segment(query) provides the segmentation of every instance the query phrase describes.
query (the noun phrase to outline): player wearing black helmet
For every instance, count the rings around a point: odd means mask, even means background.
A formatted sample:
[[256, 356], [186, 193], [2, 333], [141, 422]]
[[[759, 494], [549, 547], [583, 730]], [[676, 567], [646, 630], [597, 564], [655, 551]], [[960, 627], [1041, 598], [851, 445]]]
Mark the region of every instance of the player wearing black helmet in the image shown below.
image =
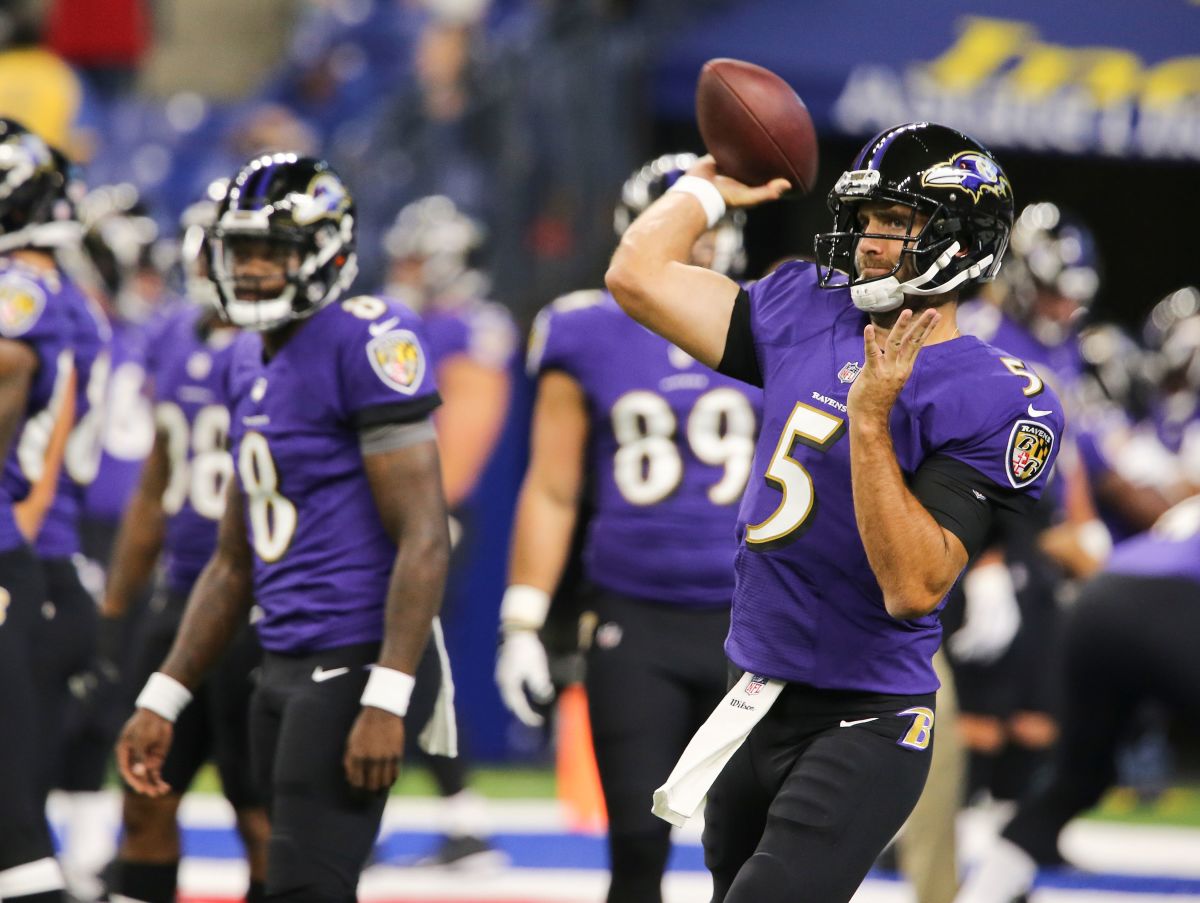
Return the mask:
[[607, 273], [607, 283], [626, 312], [711, 367], [764, 387], [763, 424], [738, 522], [737, 579], [725, 652], [741, 675], [654, 797], [655, 812], [678, 825], [697, 811], [707, 791], [704, 844], [717, 903], [804, 899], [826, 903], [850, 899], [877, 855], [907, 817], [924, 786], [934, 735], [937, 680], [931, 660], [942, 639], [938, 613], [971, 554], [978, 550], [1000, 511], [1025, 517], [1045, 486], [1062, 431], [1062, 410], [1052, 390], [1022, 362], [956, 330], [958, 290], [997, 274], [1013, 217], [1012, 189], [990, 152], [962, 133], [928, 122], [889, 128], [869, 142], [831, 192], [834, 231], [816, 237], [817, 265], [789, 262], [748, 288], [686, 262], [692, 243], [730, 207], [752, 206], [779, 197], [786, 181], [751, 187], [719, 174], [711, 157], [701, 161], [628, 229]]
[[[587, 611], [586, 688], [594, 751], [607, 810], [611, 878], [607, 898], [612, 903], [659, 903], [671, 842], [669, 826], [653, 817], [646, 803], [695, 729], [725, 690], [725, 664], [720, 646], [728, 629], [736, 509], [748, 477], [762, 399], [758, 390], [717, 374], [628, 318], [607, 293], [582, 291], [565, 296], [539, 313], [530, 343], [529, 370], [539, 381], [532, 426], [532, 455], [518, 503], [508, 588], [501, 606], [502, 641], [495, 675], [506, 705], [527, 725], [542, 723], [526, 699], [526, 689], [543, 703], [551, 693], [547, 655], [538, 632], [549, 614], [551, 595], [562, 580], [585, 491], [591, 508], [582, 552]], [[614, 225], [622, 231], [697, 162], [691, 154], [670, 154], [647, 163], [626, 181]], [[696, 265], [728, 268], [741, 256], [739, 212], [692, 242], [689, 259]]]
[[0, 452], [6, 458], [0, 478], [0, 688], [0, 724], [5, 725], [0, 760], [0, 899], [48, 902], [62, 899], [63, 880], [44, 813], [46, 739], [40, 731], [45, 714], [35, 693], [43, 679], [34, 641], [43, 629], [43, 606], [48, 597], [44, 573], [31, 548], [51, 507], [70, 428], [74, 421], [75, 382], [72, 347], [71, 300], [43, 236], [64, 190], [64, 172], [43, 140], [12, 120], [0, 119]]
[[[262, 613], [255, 623], [264, 654], [250, 712], [251, 765], [255, 781], [267, 796], [271, 822], [265, 894], [276, 901], [351, 901], [403, 754], [406, 716], [417, 666], [432, 632], [441, 650], [435, 618], [442, 596], [449, 546], [432, 413], [439, 403], [423, 330], [415, 314], [396, 301], [364, 295], [341, 299], [354, 274], [354, 203], [344, 183], [323, 161], [276, 153], [249, 162], [232, 180], [211, 235], [211, 266], [222, 310], [233, 323], [260, 333], [233, 346], [225, 389], [233, 469], [213, 556], [195, 580], [172, 650], [147, 683], [117, 748], [122, 774], [134, 790], [158, 797], [171, 792], [163, 771], [175, 719], [249, 616], [252, 596]], [[423, 736], [428, 751], [454, 755], [453, 710], [445, 697]]]

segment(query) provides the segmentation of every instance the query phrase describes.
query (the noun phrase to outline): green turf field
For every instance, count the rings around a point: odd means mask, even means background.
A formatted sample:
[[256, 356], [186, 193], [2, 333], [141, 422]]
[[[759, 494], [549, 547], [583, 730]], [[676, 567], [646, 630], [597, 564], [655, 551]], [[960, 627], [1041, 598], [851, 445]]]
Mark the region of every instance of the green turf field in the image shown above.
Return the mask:
[[[1087, 817], [1134, 824], [1146, 824], [1200, 827], [1200, 785], [1173, 787], [1153, 801], [1140, 801], [1135, 793], [1127, 789], [1116, 789], [1108, 795], [1099, 809]], [[473, 773], [472, 784], [482, 795], [492, 799], [552, 799], [555, 793], [554, 774], [550, 768], [482, 768]], [[424, 769], [414, 768], [405, 771], [392, 792], [399, 796], [432, 796], [435, 792], [433, 783]], [[210, 792], [219, 792], [219, 784], [215, 771], [209, 766], [198, 777], [195, 789]]]

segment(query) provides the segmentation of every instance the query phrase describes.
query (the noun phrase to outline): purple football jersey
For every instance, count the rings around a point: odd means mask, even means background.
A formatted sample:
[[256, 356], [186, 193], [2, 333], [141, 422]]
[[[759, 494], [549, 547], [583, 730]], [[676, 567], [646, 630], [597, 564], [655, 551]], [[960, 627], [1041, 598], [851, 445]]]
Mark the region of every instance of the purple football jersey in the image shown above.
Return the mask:
[[[914, 694], [931, 692], [939, 686], [930, 661], [942, 637], [937, 613], [913, 620], [895, 620], [887, 612], [861, 540], [853, 506], [846, 400], [862, 365], [865, 315], [853, 306], [847, 289], [818, 290], [814, 266], [789, 262], [749, 289], [752, 332], [765, 387], [764, 419], [750, 482], [739, 515], [743, 539], [736, 558], [737, 581], [727, 653], [738, 668], [823, 688]], [[927, 458], [945, 455], [971, 467], [999, 487], [1039, 495], [1058, 449], [1063, 427], [1062, 409], [1054, 392], [1021, 362], [969, 335], [923, 348], [890, 417], [891, 436], [901, 471], [911, 476]]]
[[588, 579], [603, 588], [652, 601], [699, 607], [728, 606], [732, 597], [737, 508], [748, 479], [761, 411], [762, 391], [712, 371], [628, 317], [607, 293], [592, 291], [564, 296], [539, 314], [530, 343], [530, 373], [560, 370], [575, 378], [586, 396], [590, 418], [588, 459], [593, 470], [593, 509], [585, 540], [584, 567]]
[[1193, 497], [1179, 503], [1162, 515], [1151, 530], [1115, 546], [1104, 568], [1105, 572], [1136, 576], [1185, 578], [1200, 583], [1200, 497]]
[[263, 647], [274, 652], [304, 652], [382, 639], [387, 588], [397, 548], [383, 528], [366, 476], [359, 444], [359, 429], [376, 424], [413, 421], [428, 417], [439, 401], [419, 318], [398, 302], [363, 295], [328, 306], [303, 323], [280, 351], [264, 364], [260, 339], [236, 345], [231, 368], [231, 442], [235, 471], [244, 497], [247, 531], [254, 553], [254, 597], [264, 613], [257, 625]]
[[37, 353], [39, 364], [30, 387], [23, 418], [14, 432], [0, 481], [0, 553], [26, 544], [14, 520], [13, 505], [27, 496], [33, 483], [41, 476], [57, 410], [55, 399], [65, 393], [72, 366], [70, 300], [63, 296], [64, 286], [56, 273], [41, 271], [8, 257], [0, 257], [0, 338], [25, 342]]
[[159, 334], [160, 350], [153, 360], [154, 370], [150, 373], [154, 389], [156, 427], [166, 439], [171, 474], [161, 502], [167, 518], [163, 547], [166, 585], [174, 592], [186, 596], [215, 548], [218, 522], [224, 510], [227, 485], [233, 469], [228, 443], [230, 417], [228, 405], [228, 378], [237, 342], [258, 346], [258, 342], [229, 328], [212, 328], [211, 315], [203, 307], [190, 305], [177, 308]]
[[1033, 368], [1054, 387], [1059, 394], [1070, 393], [1083, 371], [1084, 365], [1077, 334], [1071, 332], [1064, 341], [1054, 345], [1047, 345], [1032, 334], [1028, 328], [1015, 320], [995, 305], [979, 300], [974, 300], [963, 304], [959, 311], [958, 322], [961, 332], [975, 336], [992, 346], [1020, 359]]
[[464, 355], [480, 365], [497, 370], [506, 370], [511, 366], [517, 347], [517, 333], [512, 317], [504, 307], [496, 303], [470, 300], [447, 308], [432, 308], [422, 313], [422, 321], [427, 339], [429, 355], [438, 365], [456, 356]]
[[98, 474], [86, 491], [85, 514], [99, 520], [115, 522], [119, 520], [138, 481], [142, 464], [153, 446], [154, 432], [153, 412], [147, 384], [146, 361], [148, 346], [147, 324], [118, 320], [113, 322], [113, 338], [111, 348], [111, 368], [104, 405], [105, 415], [101, 436], [101, 455]]
[[71, 338], [76, 373], [75, 424], [68, 442], [55, 494], [35, 543], [35, 551], [42, 558], [67, 558], [79, 551], [78, 519], [84, 503], [86, 488], [96, 476], [99, 463], [104, 394], [109, 374], [108, 347], [112, 333], [106, 316], [78, 285], [63, 277], [62, 301], [67, 305], [71, 327]]

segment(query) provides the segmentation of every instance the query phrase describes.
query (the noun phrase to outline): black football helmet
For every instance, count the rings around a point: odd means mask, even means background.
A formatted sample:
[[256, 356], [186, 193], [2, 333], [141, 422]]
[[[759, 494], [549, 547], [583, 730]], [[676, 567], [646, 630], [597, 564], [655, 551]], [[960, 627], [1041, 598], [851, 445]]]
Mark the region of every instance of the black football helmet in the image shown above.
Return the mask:
[[1146, 351], [1120, 327], [1112, 323], [1102, 322], [1089, 325], [1080, 333], [1079, 346], [1084, 366], [1078, 391], [1085, 406], [1092, 407], [1106, 403], [1115, 404], [1125, 411], [1135, 423], [1149, 414], [1154, 394], [1154, 386]]
[[1143, 329], [1144, 342], [1152, 357], [1155, 379], [1166, 392], [1186, 391], [1195, 392], [1200, 391], [1200, 287], [1186, 286], [1167, 295], [1152, 308]]
[[[905, 295], [935, 295], [996, 277], [1013, 225], [1014, 205], [1011, 183], [989, 151], [965, 134], [942, 125], [919, 121], [891, 128], [872, 138], [838, 180], [827, 199], [834, 216], [833, 232], [817, 234], [814, 245], [822, 288], [850, 287], [854, 305], [868, 312], [887, 312], [903, 305]], [[863, 233], [858, 224], [858, 205], [873, 201], [911, 207], [908, 232], [896, 265], [887, 275], [860, 280], [856, 274], [855, 251], [862, 238], [896, 239], [895, 235]], [[895, 277], [906, 259], [912, 258], [917, 276], [902, 283]], [[917, 211], [929, 217], [921, 229], [914, 234], [912, 227]]]
[[[358, 271], [355, 252], [356, 222], [354, 201], [342, 178], [324, 161], [287, 152], [256, 157], [236, 174], [220, 204], [210, 234], [210, 271], [223, 315], [235, 325], [255, 331], [269, 331], [293, 320], [305, 318], [337, 299], [348, 288]], [[250, 244], [265, 241], [289, 258], [285, 289], [273, 298], [250, 300], [239, 297], [239, 279], [235, 273], [235, 257]], [[244, 283], [243, 290], [253, 290]]]
[[26, 247], [34, 247], [46, 240], [44, 236], [39, 237], [39, 228], [56, 220], [56, 207], [64, 196], [66, 184], [66, 158], [55, 154], [48, 144], [15, 120], [0, 117], [0, 252]]
[[[665, 154], [647, 163], [632, 174], [623, 185], [620, 198], [614, 212], [614, 227], [618, 236], [622, 235], [635, 218], [659, 198], [697, 161], [698, 157], [691, 153]], [[714, 229], [715, 243], [712, 262], [708, 268], [733, 277], [741, 274], [745, 267], [744, 230], [746, 215], [743, 210], [729, 210]]]
[[1026, 206], [1015, 219], [1010, 240], [1009, 260], [996, 285], [1001, 306], [1012, 318], [1026, 325], [1044, 345], [1053, 346], [1069, 340], [1090, 308], [1100, 286], [1102, 269], [1096, 242], [1091, 229], [1078, 217], [1054, 203], [1043, 201]]
[[81, 278], [108, 299], [123, 318], [138, 322], [145, 321], [161, 299], [144, 295], [138, 279], [140, 272], [157, 272], [155, 248], [160, 236], [158, 226], [134, 185], [130, 183], [96, 186], [86, 194], [77, 207], [83, 230]]

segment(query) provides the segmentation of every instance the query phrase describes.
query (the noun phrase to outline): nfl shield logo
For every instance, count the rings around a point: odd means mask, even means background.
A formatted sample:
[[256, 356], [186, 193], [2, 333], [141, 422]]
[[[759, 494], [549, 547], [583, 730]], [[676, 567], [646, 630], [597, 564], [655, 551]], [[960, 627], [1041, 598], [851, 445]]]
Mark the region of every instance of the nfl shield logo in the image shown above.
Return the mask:
[[768, 679], [762, 675], [753, 675], [745, 688], [745, 694], [750, 696], [757, 695], [766, 683]]
[[856, 362], [847, 362], [837, 374], [839, 381], [844, 384], [852, 383], [860, 372], [862, 367]]

